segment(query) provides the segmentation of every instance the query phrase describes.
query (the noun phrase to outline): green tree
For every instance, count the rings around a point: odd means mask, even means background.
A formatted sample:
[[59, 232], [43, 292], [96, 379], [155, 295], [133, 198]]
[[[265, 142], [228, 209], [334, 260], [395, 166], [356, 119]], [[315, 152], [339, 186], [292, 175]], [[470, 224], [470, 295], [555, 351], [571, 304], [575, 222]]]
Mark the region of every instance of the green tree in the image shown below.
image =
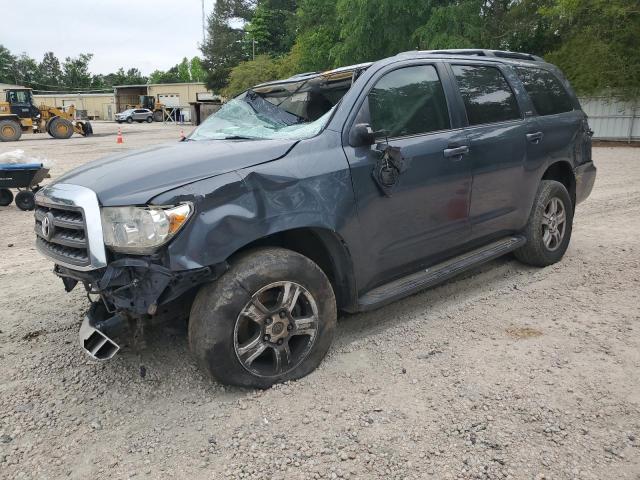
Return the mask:
[[86, 53], [82, 53], [75, 57], [66, 57], [62, 65], [64, 86], [71, 89], [78, 88], [86, 88], [91, 86], [92, 77], [89, 71], [89, 64], [94, 54]]
[[290, 51], [295, 37], [295, 18], [296, 4], [295, 0], [258, 0], [256, 7], [252, 14], [251, 21], [245, 27], [249, 42], [255, 42], [255, 49], [257, 53], [273, 56], [283, 55]]
[[15, 73], [15, 65], [16, 59], [7, 48], [0, 44], [0, 83], [17, 83], [17, 79]]
[[189, 61], [185, 56], [177, 66], [178, 75], [181, 82], [191, 82], [190, 66]]
[[24, 52], [18, 56], [14, 64], [15, 76], [18, 84], [26, 86], [32, 86], [38, 84], [39, 78], [38, 63]]
[[337, 0], [337, 19], [340, 25], [340, 42], [335, 51], [336, 65], [348, 64], [374, 60], [393, 55], [401, 51], [411, 50], [417, 47], [413, 36], [415, 31], [428, 20], [431, 9], [431, 1], [416, 0], [391, 1], [387, 0]]
[[299, 0], [296, 16], [298, 32], [294, 49], [299, 59], [298, 63], [301, 71], [316, 71], [328, 69], [337, 64], [336, 53], [340, 43], [340, 26], [338, 22], [336, 6], [336, 0]]
[[38, 73], [40, 85], [37, 87], [44, 89], [53, 89], [58, 88], [62, 79], [62, 72], [59, 61], [53, 52], [46, 52], [38, 66]]
[[204, 82], [206, 78], [206, 73], [203, 67], [202, 61], [198, 56], [194, 56], [191, 60], [189, 65], [191, 77], [191, 81], [196, 82]]
[[592, 94], [607, 90], [626, 97], [637, 97], [640, 93], [640, 7], [635, 0], [555, 0], [550, 7], [541, 9], [542, 15], [551, 20], [553, 26], [559, 33], [560, 41], [558, 46], [546, 55], [547, 60], [556, 64], [564, 71], [577, 91], [583, 94]]
[[150, 74], [149, 83], [177, 83], [181, 82], [181, 80], [177, 70], [177, 66], [175, 66], [166, 71], [156, 70]]
[[213, 11], [208, 19], [207, 38], [201, 49], [203, 53], [205, 67], [208, 72], [206, 82], [208, 87], [213, 90], [219, 90], [226, 86], [231, 69], [242, 61], [250, 58], [245, 36], [244, 25], [251, 17], [251, 4], [249, 0], [217, 0]]
[[293, 73], [292, 68], [292, 59], [289, 55], [284, 57], [276, 58], [270, 57], [266, 55], [258, 55], [254, 60], [243, 62], [233, 68], [230, 74], [228, 86], [224, 88], [222, 92], [224, 96], [232, 97], [246, 90], [251, 87], [261, 83], [290, 76]]

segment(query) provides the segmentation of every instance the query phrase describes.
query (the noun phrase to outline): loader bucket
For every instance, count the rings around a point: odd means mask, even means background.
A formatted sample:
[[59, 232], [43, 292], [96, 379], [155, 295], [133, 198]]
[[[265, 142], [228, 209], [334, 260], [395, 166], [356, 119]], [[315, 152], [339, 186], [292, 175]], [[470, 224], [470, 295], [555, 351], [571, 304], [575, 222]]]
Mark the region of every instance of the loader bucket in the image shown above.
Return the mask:
[[93, 130], [90, 122], [88, 121], [80, 121], [78, 123], [80, 127], [81, 131], [81, 135], [86, 136], [84, 137], [93, 135]]

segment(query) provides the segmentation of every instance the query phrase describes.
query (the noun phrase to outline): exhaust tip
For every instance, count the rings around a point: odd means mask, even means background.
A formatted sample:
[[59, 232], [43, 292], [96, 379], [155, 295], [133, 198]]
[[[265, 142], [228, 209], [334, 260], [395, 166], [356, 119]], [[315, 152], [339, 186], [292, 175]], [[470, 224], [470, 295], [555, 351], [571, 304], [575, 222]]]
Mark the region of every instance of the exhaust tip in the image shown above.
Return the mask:
[[79, 336], [81, 345], [88, 355], [97, 360], [109, 360], [118, 352], [120, 348], [115, 342], [102, 332], [96, 329], [89, 324], [88, 316], [87, 318], [86, 316], [81, 327]]

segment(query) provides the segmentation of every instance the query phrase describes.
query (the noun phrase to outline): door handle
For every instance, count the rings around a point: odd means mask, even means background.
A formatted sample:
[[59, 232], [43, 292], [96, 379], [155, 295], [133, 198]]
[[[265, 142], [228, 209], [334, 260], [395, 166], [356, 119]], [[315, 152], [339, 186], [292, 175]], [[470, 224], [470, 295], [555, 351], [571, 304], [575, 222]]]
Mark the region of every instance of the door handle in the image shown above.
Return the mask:
[[462, 156], [468, 153], [469, 153], [469, 146], [464, 145], [462, 146], [452, 148], [448, 148], [443, 151], [445, 159], [446, 158], [459, 157], [455, 159], [459, 161], [462, 157]]
[[543, 137], [543, 132], [536, 132], [534, 133], [526, 134], [526, 137], [529, 142], [536, 144], [540, 142]]

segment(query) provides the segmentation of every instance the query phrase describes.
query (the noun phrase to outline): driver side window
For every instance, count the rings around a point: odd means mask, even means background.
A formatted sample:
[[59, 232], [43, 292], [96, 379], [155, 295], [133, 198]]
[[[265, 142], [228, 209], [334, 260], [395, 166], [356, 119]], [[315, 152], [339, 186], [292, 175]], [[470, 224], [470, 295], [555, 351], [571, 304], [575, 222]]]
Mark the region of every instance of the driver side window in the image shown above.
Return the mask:
[[383, 130], [388, 137], [397, 137], [421, 134], [449, 129], [451, 125], [444, 91], [435, 67], [431, 65], [421, 65], [401, 68], [388, 73], [381, 78], [372, 89], [368, 96], [368, 103], [372, 129], [377, 132]]

